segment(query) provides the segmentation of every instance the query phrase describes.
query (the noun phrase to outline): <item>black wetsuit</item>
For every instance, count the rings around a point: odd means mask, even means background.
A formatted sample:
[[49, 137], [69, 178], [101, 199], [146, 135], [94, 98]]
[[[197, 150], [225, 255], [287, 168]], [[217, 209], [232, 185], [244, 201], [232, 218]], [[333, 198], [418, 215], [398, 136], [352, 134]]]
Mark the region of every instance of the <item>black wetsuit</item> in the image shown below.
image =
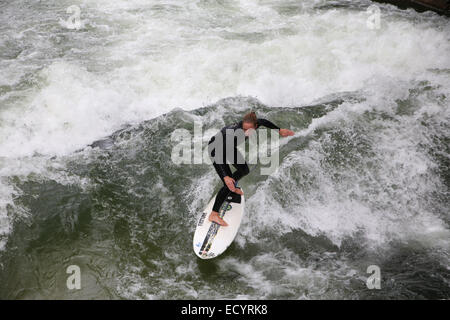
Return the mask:
[[[225, 184], [224, 177], [228, 176], [232, 178], [237, 182], [241, 178], [249, 173], [249, 169], [242, 154], [237, 150], [237, 146], [241, 143], [244, 142], [247, 137], [244, 138], [242, 126], [243, 121], [240, 121], [239, 123], [222, 128], [221, 131], [211, 138], [208, 144], [209, 152], [214, 168], [224, 184], [218, 193], [213, 207], [213, 211], [219, 212], [221, 205], [229, 194], [231, 192]], [[257, 119], [257, 128], [264, 126], [270, 129], [281, 129], [267, 119]], [[228, 163], [232, 164], [237, 169], [233, 174]], [[227, 135], [233, 139], [229, 144], [226, 143], [227, 139]], [[217, 151], [222, 152], [222, 155], [216, 153]], [[241, 130], [240, 133], [236, 131]]]

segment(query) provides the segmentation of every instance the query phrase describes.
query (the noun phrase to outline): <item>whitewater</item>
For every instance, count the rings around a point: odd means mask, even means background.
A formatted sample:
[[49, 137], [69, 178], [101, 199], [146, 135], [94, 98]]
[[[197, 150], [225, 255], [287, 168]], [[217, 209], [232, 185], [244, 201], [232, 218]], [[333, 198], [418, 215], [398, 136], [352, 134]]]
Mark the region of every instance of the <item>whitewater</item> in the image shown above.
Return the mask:
[[[369, 1], [269, 1], [263, 0], [131, 1], [1, 1], [0, 5], [0, 299], [450, 299], [450, 218], [449, 214], [450, 158], [450, 20], [431, 12], [419, 13]], [[171, 133], [178, 128], [194, 132], [194, 121], [203, 124], [203, 143], [224, 126], [238, 121], [249, 110], [297, 133], [280, 144], [280, 167], [270, 176], [259, 175], [256, 169], [241, 181], [246, 194], [246, 213], [236, 240], [223, 256], [206, 262], [198, 260], [192, 250], [192, 237], [198, 215], [221, 185], [211, 164], [176, 164], [171, 161]], [[82, 273], [82, 289], [67, 290], [67, 266], [78, 265]], [[380, 266], [381, 289], [366, 288], [369, 265]], [[373, 28], [367, 22], [373, 12], [379, 12], [380, 25]]]

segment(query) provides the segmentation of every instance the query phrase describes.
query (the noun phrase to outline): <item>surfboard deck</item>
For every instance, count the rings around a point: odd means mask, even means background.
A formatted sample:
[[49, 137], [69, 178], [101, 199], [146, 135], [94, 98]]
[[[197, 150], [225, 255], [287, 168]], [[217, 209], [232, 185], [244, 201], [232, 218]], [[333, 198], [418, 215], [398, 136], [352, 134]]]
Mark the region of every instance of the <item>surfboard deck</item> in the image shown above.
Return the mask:
[[198, 221], [194, 235], [193, 242], [193, 249], [197, 256], [202, 259], [210, 259], [218, 256], [224, 252], [233, 241], [236, 236], [242, 220], [244, 213], [245, 197], [235, 193], [231, 193], [224, 202], [221, 207], [219, 214], [228, 224], [228, 226], [224, 227], [214, 222], [209, 221], [209, 216], [211, 212], [216, 196], [213, 197], [203, 211]]

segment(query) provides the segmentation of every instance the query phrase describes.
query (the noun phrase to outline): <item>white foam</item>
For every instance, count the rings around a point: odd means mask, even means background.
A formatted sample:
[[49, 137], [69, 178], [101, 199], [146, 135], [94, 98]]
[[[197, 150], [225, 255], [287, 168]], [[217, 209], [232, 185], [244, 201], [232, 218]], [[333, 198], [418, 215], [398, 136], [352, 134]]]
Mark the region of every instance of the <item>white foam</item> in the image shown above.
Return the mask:
[[[345, 131], [351, 129], [354, 124], [370, 128], [363, 133], [369, 142], [372, 153], [367, 156], [356, 154], [362, 163], [356, 167], [327, 167], [322, 164], [326, 155], [325, 146], [331, 142], [326, 135], [318, 140], [311, 141], [304, 150], [294, 151], [285, 158], [277, 171], [259, 186], [256, 192], [247, 202], [249, 219], [243, 230], [246, 238], [253, 242], [266, 228], [275, 228], [282, 234], [298, 227], [312, 235], [324, 234], [338, 245], [344, 238], [362, 231], [369, 244], [378, 245], [394, 240], [421, 239], [429, 245], [434, 241], [434, 246], [443, 247], [447, 244], [450, 234], [444, 221], [429, 208], [427, 198], [446, 189], [435, 172], [436, 164], [420, 145], [433, 145], [432, 136], [435, 129], [431, 127], [423, 127], [422, 120], [432, 115], [442, 119], [448, 118], [449, 107], [430, 101], [421, 107], [411, 115], [395, 115], [396, 110], [384, 100], [383, 92], [376, 92], [376, 96], [367, 96], [368, 100], [362, 103], [344, 103], [317, 121], [313, 121], [309, 127], [296, 136], [306, 136], [318, 129], [329, 128], [339, 128]], [[383, 112], [393, 118], [366, 121], [362, 115], [371, 109]], [[350, 151], [346, 151], [348, 157], [356, 156]], [[335, 173], [342, 178], [338, 181], [334, 180]], [[397, 99], [396, 95], [391, 95], [390, 99]], [[424, 98], [425, 93], [417, 98]]]
[[[438, 75], [429, 69], [450, 69], [449, 20], [409, 12], [389, 14], [383, 11], [380, 30], [369, 30], [366, 26], [367, 12], [349, 9], [316, 10], [311, 7], [327, 1], [302, 2], [298, 13], [290, 16], [279, 13], [272, 2], [264, 1], [239, 1], [224, 5], [176, 1], [147, 2], [143, 0], [121, 1], [104, 0], [82, 4], [83, 31], [63, 31], [57, 15], [42, 28], [40, 15], [31, 14], [36, 20], [11, 26], [12, 40], [29, 46], [15, 60], [1, 61], [2, 75], [0, 85], [10, 86], [15, 91], [0, 97], [0, 161], [5, 161], [0, 175], [0, 241], [12, 230], [6, 207], [13, 204], [17, 192], [7, 179], [13, 175], [25, 179], [31, 173], [64, 180], [71, 177], [58, 176], [58, 170], [48, 170], [50, 155], [67, 155], [129, 123], [134, 123], [159, 116], [177, 107], [188, 111], [230, 96], [251, 96], [272, 107], [302, 105], [328, 95], [346, 91], [362, 91], [367, 100], [358, 104], [347, 103], [313, 123], [298, 135], [309, 135], [317, 129], [342, 123], [349, 125], [366, 111], [377, 110], [392, 116], [396, 99], [408, 98], [408, 89], [418, 81], [427, 80], [441, 86], [441, 90], [448, 98], [450, 83], [446, 75]], [[276, 228], [280, 234], [297, 227], [312, 235], [324, 234], [338, 245], [344, 237], [362, 229], [369, 242], [383, 243], [392, 239], [414, 237], [432, 246], [448, 244], [448, 229], [415, 195], [425, 196], [440, 185], [430, 172], [434, 163], [416, 149], [417, 141], [429, 142], [418, 121], [426, 113], [437, 118], [442, 114], [448, 117], [446, 109], [424, 94], [421, 98], [425, 104], [411, 117], [394, 116], [399, 125], [379, 123], [381, 129], [372, 131], [377, 163], [384, 166], [381, 172], [368, 169], [364, 176], [354, 168], [348, 172], [350, 178], [340, 184], [332, 181], [331, 176], [320, 164], [323, 154], [322, 141], [312, 141], [306, 149], [293, 152], [285, 159], [277, 173], [259, 186], [255, 194], [248, 199], [248, 214], [237, 241], [255, 240], [266, 228]], [[276, 281], [268, 281], [258, 264], [260, 259], [274, 263], [274, 256], [256, 257], [250, 266], [229, 259], [227, 263], [242, 271], [244, 279], [265, 295], [276, 294]], [[297, 262], [283, 274], [283, 281], [311, 289], [306, 281], [312, 277], [324, 289], [328, 277]], [[129, 286], [124, 285], [130, 296], [144, 298], [166, 297], [167, 292], [142, 294], [147, 288], [140, 284], [143, 280], [130, 271]], [[403, 192], [394, 197], [395, 191], [378, 186], [379, 195], [373, 195], [362, 180], [376, 174], [372, 184], [391, 185], [399, 183]], [[191, 297], [217, 296], [210, 287], [198, 292], [180, 282], [172, 285]], [[42, 31], [49, 30], [61, 32], [62, 48]], [[207, 179], [196, 186], [195, 194], [206, 194], [211, 181]], [[291, 171], [312, 184], [291, 182]], [[272, 190], [276, 187], [288, 198], [283, 200]], [[31, 88], [21, 89], [29, 79], [33, 75]], [[377, 209], [376, 201], [393, 210]], [[353, 190], [346, 187], [355, 178]], [[370, 201], [362, 199], [367, 195], [375, 197]], [[27, 41], [29, 34], [38, 35]], [[207, 196], [198, 196], [200, 202]]]
[[[36, 152], [47, 154], [66, 154], [100, 137], [108, 134], [125, 123], [156, 117], [176, 107], [192, 109], [228, 96], [253, 96], [272, 106], [301, 104], [335, 92], [364, 89], [374, 79], [379, 82], [394, 75], [396, 81], [410, 79], [430, 68], [449, 68], [450, 43], [446, 40], [450, 25], [445, 23], [440, 30], [426, 22], [420, 23], [401, 19], [384, 21], [381, 30], [369, 30], [366, 26], [367, 14], [363, 11], [331, 10], [312, 15], [309, 11], [289, 18], [257, 2], [240, 3], [250, 10], [253, 22], [231, 24], [220, 20], [217, 29], [203, 23], [207, 10], [194, 6], [192, 12], [180, 11], [169, 21], [165, 15], [135, 21], [135, 25], [114, 36], [114, 41], [88, 63], [94, 64], [103, 59], [119, 62], [109, 72], [100, 74], [87, 71], [83, 65], [62, 60], [52, 63], [42, 71], [43, 83], [40, 90], [29, 94], [23, 106], [0, 112], [1, 128], [0, 155], [8, 157], [30, 155]], [[279, 27], [290, 29], [292, 35], [269, 36], [263, 44], [222, 38], [223, 31], [239, 34], [264, 33]], [[138, 1], [125, 4], [121, 2], [102, 2], [100, 6], [114, 18], [132, 23], [132, 16], [125, 10], [138, 8], [142, 3]], [[247, 17], [248, 12], [235, 12], [240, 17]], [[83, 11], [95, 10], [87, 6]]]

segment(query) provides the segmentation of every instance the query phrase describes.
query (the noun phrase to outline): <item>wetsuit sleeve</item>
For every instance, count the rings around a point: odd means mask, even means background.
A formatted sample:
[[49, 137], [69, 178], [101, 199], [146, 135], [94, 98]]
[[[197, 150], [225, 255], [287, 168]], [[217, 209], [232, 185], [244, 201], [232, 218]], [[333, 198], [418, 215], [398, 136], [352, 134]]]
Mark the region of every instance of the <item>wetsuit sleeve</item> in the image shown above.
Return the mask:
[[258, 119], [258, 127], [260, 126], [264, 126], [270, 129], [275, 129], [279, 130], [280, 128], [270, 121], [266, 119]]
[[[224, 177], [230, 175], [227, 171], [228, 165], [226, 164], [224, 155], [226, 154], [226, 150], [222, 144], [222, 143], [219, 144], [217, 140], [216, 142], [216, 137], [220, 137], [219, 141], [224, 141], [225, 137], [225, 130], [223, 130], [227, 128], [223, 128], [219, 133], [212, 137], [208, 144], [208, 148], [212, 163], [217, 173], [223, 182]], [[222, 149], [222, 161], [225, 163], [216, 163], [216, 158], [215, 160], [216, 154], [216, 148], [218, 148]], [[220, 157], [220, 155], [217, 155], [218, 156]]]
[[228, 176], [228, 175], [225, 169], [226, 164], [221, 164], [213, 163], [213, 165], [221, 179], [222, 180], [224, 180], [224, 177]]

